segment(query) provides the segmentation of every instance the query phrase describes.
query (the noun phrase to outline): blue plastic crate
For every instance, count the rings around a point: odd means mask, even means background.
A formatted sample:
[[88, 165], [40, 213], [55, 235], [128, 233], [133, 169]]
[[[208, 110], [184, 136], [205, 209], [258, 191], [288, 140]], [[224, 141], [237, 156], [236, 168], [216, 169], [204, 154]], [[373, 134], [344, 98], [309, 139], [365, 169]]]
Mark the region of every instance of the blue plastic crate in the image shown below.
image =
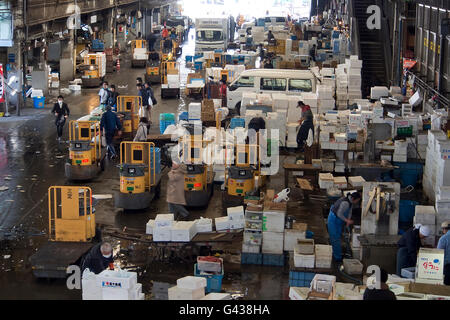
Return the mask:
[[160, 120], [160, 133], [163, 134], [167, 128], [167, 127], [171, 125], [175, 125], [175, 120], [166, 121]]
[[306, 272], [290, 271], [289, 278], [291, 280], [292, 280], [311, 281], [314, 277], [317, 274], [310, 272]]
[[279, 255], [275, 254], [263, 254], [263, 265], [272, 266], [284, 266], [284, 261], [285, 259], [284, 254]]
[[193, 62], [193, 58], [195, 57], [187, 55], [185, 58], [185, 61], [188, 62]]
[[289, 280], [289, 286], [292, 287], [310, 287], [311, 284], [311, 280]]
[[241, 253], [241, 264], [246, 265], [262, 265], [263, 255], [259, 253]]
[[399, 222], [405, 222], [409, 223], [413, 222], [413, 220], [415, 213], [415, 206], [419, 204], [418, 202], [409, 200], [400, 200], [399, 211]]
[[220, 293], [222, 289], [222, 282], [224, 274], [223, 267], [222, 270], [222, 274], [220, 275], [200, 275], [200, 273], [197, 267], [197, 264], [195, 264], [194, 269], [194, 275], [197, 277], [203, 277], [207, 279], [207, 287], [205, 288], [205, 292], [208, 293], [214, 292], [216, 293]]
[[241, 128], [245, 128], [245, 119], [241, 118], [232, 118], [230, 124], [230, 129], [234, 129], [239, 127]]
[[203, 68], [203, 62], [195, 62], [194, 66], [196, 71], [202, 70]]
[[166, 121], [175, 120], [175, 114], [171, 113], [164, 113], [160, 114], [160, 122], [161, 120]]

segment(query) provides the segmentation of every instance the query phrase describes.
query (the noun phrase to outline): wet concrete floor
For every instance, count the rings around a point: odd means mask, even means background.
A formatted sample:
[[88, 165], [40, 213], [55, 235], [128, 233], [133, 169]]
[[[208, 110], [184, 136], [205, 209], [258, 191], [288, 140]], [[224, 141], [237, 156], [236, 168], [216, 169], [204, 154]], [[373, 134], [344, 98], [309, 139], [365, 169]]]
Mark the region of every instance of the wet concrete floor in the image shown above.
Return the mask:
[[[63, 280], [38, 280], [33, 277], [28, 258], [47, 241], [48, 223], [48, 208], [47, 191], [50, 186], [71, 185], [64, 177], [64, 165], [68, 150], [67, 143], [57, 143], [54, 117], [50, 113], [54, 97], [47, 99], [46, 109], [41, 110], [25, 109], [21, 118], [0, 119], [0, 185], [9, 188], [0, 192], [0, 299], [81, 299], [81, 291], [68, 291]], [[288, 290], [288, 268], [248, 266], [241, 266], [234, 256], [228, 256], [222, 289], [244, 299], [286, 299]], [[107, 237], [104, 238], [114, 243], [119, 263], [124, 267], [137, 270], [147, 299], [151, 299], [151, 282], [157, 281], [175, 284], [177, 278], [193, 274], [193, 264], [174, 259], [169, 262], [148, 261], [149, 248], [136, 242]], [[145, 223], [159, 213], [167, 213], [167, 204], [165, 200], [166, 180], [163, 176], [162, 185], [162, 197], [154, 202], [147, 211], [131, 214], [115, 210], [113, 200], [102, 200], [96, 207], [96, 221], [100, 224], [121, 230], [125, 227], [145, 232]], [[121, 70], [116, 73], [107, 75], [106, 80], [111, 84], [115, 84], [121, 95], [136, 95], [135, 79], [144, 76], [144, 69], [132, 69], [127, 56], [121, 59]], [[83, 89], [81, 93], [66, 95], [65, 99], [71, 111], [70, 120], [75, 120], [87, 114], [98, 105], [98, 89]], [[322, 217], [323, 202], [300, 202], [293, 196], [294, 207], [289, 213], [304, 219], [313, 219], [318, 230], [312, 230], [318, 235], [324, 232], [325, 226]], [[160, 113], [177, 113], [185, 110], [191, 101], [183, 93], [180, 99], [161, 100], [159, 86], [154, 86], [158, 104], [152, 112], [153, 125], [151, 133], [160, 133], [157, 121]], [[110, 194], [119, 189], [119, 177], [115, 162], [108, 162], [105, 170], [98, 179], [82, 185], [92, 187], [94, 194]], [[222, 216], [222, 198], [220, 188], [217, 184], [214, 196], [206, 210], [191, 210], [191, 219], [202, 217], [214, 218]], [[182, 79], [186, 79], [188, 71], [184, 64], [184, 55], [193, 54], [194, 48], [191, 36], [184, 47], [182, 61]], [[270, 178], [269, 187], [280, 191], [284, 185], [284, 176], [281, 170], [279, 175]], [[281, 158], [281, 165], [284, 161], [295, 162], [295, 156]], [[64, 133], [64, 140], [68, 140], [67, 124]], [[242, 243], [235, 243], [238, 252]], [[326, 243], [326, 233], [320, 242]]]

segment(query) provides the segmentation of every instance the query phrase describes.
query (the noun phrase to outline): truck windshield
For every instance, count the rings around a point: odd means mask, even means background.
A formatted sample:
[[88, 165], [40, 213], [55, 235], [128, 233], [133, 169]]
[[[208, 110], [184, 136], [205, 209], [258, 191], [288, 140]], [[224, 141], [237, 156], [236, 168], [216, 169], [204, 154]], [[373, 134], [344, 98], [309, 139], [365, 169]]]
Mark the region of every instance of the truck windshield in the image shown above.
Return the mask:
[[219, 41], [223, 40], [223, 35], [222, 31], [207, 30], [197, 31], [197, 40], [200, 41]]

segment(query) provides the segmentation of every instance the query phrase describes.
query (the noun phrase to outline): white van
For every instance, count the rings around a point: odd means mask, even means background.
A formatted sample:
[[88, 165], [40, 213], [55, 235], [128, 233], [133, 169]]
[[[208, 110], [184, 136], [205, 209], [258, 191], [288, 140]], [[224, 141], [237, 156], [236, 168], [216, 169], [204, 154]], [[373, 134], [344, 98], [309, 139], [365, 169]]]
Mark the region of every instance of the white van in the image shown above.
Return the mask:
[[316, 92], [316, 80], [314, 74], [308, 70], [271, 69], [253, 69], [242, 72], [240, 75], [235, 81], [230, 84], [227, 93], [227, 107], [234, 110], [235, 108], [238, 114], [240, 113], [242, 97], [243, 92], [254, 92], [258, 94], [263, 93], [271, 94], [276, 93], [282, 93], [290, 95], [298, 95], [304, 92]]

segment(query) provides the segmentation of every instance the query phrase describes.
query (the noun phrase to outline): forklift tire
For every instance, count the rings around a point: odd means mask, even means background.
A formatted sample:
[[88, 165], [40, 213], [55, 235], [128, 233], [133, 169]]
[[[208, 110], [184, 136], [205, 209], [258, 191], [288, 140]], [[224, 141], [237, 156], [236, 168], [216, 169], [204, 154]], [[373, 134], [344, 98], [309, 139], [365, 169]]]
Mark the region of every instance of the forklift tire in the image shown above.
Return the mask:
[[156, 200], [160, 199], [161, 195], [161, 183], [159, 184], [158, 185], [155, 190], [155, 199], [158, 199]]
[[102, 172], [106, 171], [105, 170], [105, 161], [106, 155], [100, 162], [100, 167]]

